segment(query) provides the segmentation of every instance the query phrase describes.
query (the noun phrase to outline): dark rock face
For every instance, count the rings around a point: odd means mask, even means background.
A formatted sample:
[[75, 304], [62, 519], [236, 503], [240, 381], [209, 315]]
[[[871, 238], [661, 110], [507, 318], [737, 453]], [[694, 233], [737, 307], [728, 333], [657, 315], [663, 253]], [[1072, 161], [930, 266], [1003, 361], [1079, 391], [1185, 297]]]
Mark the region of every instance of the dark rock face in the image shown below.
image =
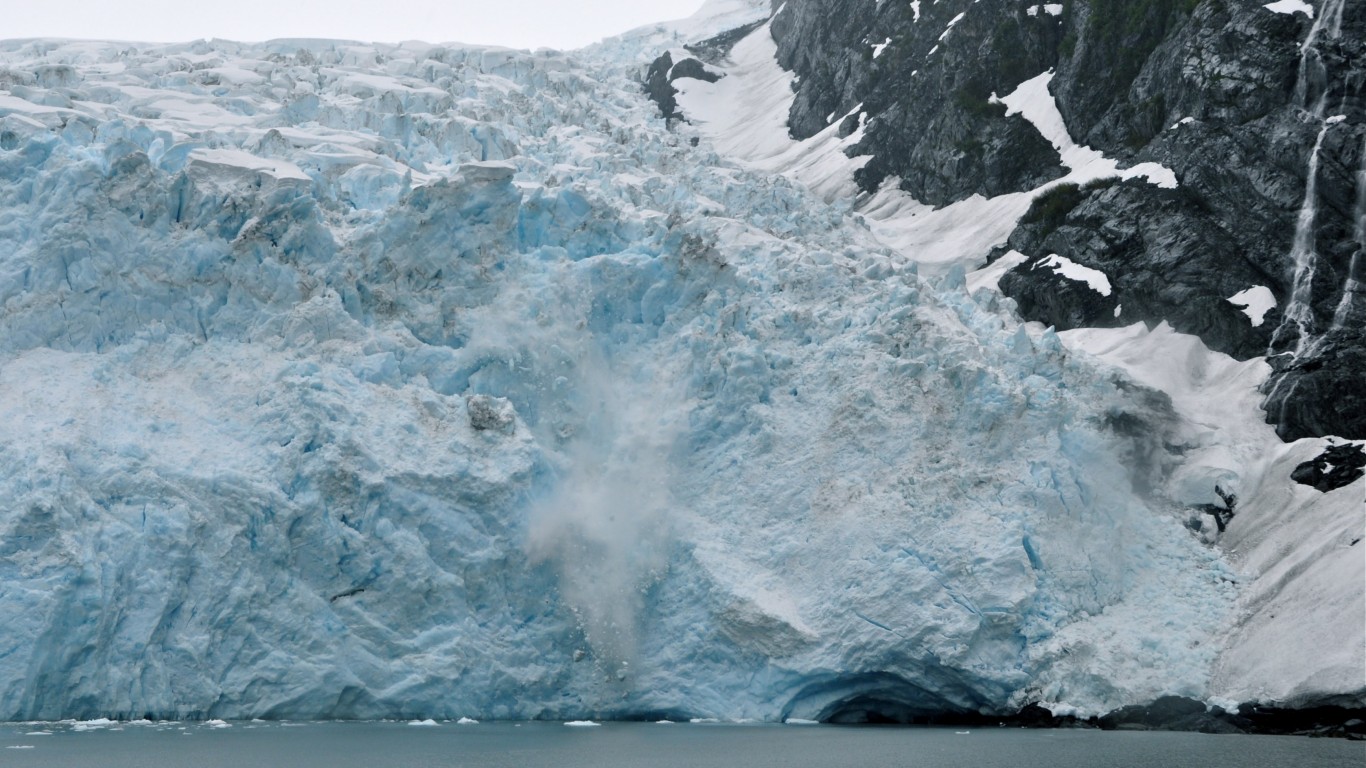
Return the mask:
[[681, 78], [692, 78], [709, 82], [716, 82], [720, 76], [706, 68], [706, 64], [720, 64], [736, 44], [766, 22], [761, 20], [723, 33], [705, 40], [685, 46], [686, 50], [697, 58], [686, 58], [676, 62], [668, 51], [662, 54], [649, 66], [643, 85], [648, 97], [659, 105], [663, 117], [672, 120], [685, 120], [686, 118], [678, 108], [676, 97], [678, 92], [672, 83]]
[[1289, 734], [1316, 737], [1336, 737], [1359, 741], [1366, 740], [1366, 712], [1359, 708], [1352, 708], [1329, 705], [1295, 709], [1283, 709], [1243, 703], [1239, 708], [1240, 716], [1250, 722], [1249, 732], [1269, 734]]
[[701, 61], [691, 58], [675, 62], [670, 52], [665, 52], [652, 63], [647, 72], [644, 85], [647, 95], [659, 105], [662, 116], [668, 119], [684, 119], [676, 103], [677, 90], [672, 84], [679, 78], [692, 78], [712, 82], [719, 80], [719, 76], [709, 71]]
[[[862, 190], [874, 190], [892, 178], [920, 201], [940, 206], [970, 197], [1029, 190], [1063, 174], [1057, 154], [1029, 124], [988, 100], [1053, 67], [1052, 92], [1073, 138], [1125, 163], [1157, 162], [1173, 170], [1180, 186], [1170, 191], [1137, 180], [1075, 189], [1026, 216], [1008, 244], [1030, 258], [1000, 281], [1025, 316], [1064, 328], [1168, 322], [1177, 330], [1198, 335], [1212, 348], [1240, 358], [1295, 353], [1272, 358], [1275, 373], [1265, 387], [1267, 415], [1284, 439], [1326, 435], [1366, 438], [1366, 257], [1366, 3], [1330, 0], [1315, 8], [1317, 20], [1219, 0], [1068, 0], [1059, 16], [1004, 0], [879, 3], [845, 0], [775, 0], [772, 26], [781, 64], [800, 76], [788, 124], [795, 138], [809, 137], [858, 106], [868, 116], [864, 138], [850, 153], [872, 156], [857, 177]], [[1106, 274], [1114, 288], [1108, 298], [1037, 265], [1053, 253]], [[1269, 288], [1278, 305], [1257, 326], [1228, 298], [1255, 285]], [[1312, 255], [1307, 270], [1292, 254], [1300, 218]], [[1294, 296], [1305, 305], [1307, 321], [1287, 320]]]
[[1026, 728], [1066, 728], [1091, 727], [1086, 723], [1073, 715], [1057, 716], [1050, 710], [1036, 703], [1031, 703], [1022, 708], [1019, 712], [1004, 721], [1005, 724]]
[[[1035, 257], [1002, 277], [1001, 290], [1018, 301], [1023, 315], [1064, 330], [1079, 327], [1120, 327], [1142, 320], [1153, 322], [1165, 320], [1176, 330], [1201, 336], [1209, 347], [1243, 359], [1264, 353], [1281, 313], [1273, 309], [1258, 327], [1228, 298], [1252, 285], [1267, 285], [1272, 279], [1254, 256], [1258, 253], [1219, 223], [1218, 217], [1203, 209], [1184, 189], [1166, 190], [1153, 187], [1141, 179], [1121, 183], [1106, 181], [1072, 189], [1076, 200], [1054, 204], [1070, 187], [1063, 186], [1038, 199], [1009, 239], [1009, 247]], [[1103, 301], [1085, 286], [1036, 269], [1039, 261], [1054, 253], [1107, 274], [1113, 293]], [[1082, 287], [1059, 290], [1060, 282]]]
[[1147, 705], [1132, 705], [1113, 711], [1099, 718], [1098, 725], [1105, 730], [1158, 730], [1195, 731], [1207, 733], [1237, 733], [1250, 731], [1252, 725], [1250, 721], [1220, 710], [1209, 710], [1203, 702], [1176, 696], [1164, 696]]
[[1366, 328], [1358, 326], [1334, 329], [1318, 340], [1310, 354], [1297, 359], [1287, 354], [1270, 358], [1274, 372], [1263, 389], [1268, 395], [1264, 404], [1269, 422], [1274, 423], [1281, 438], [1290, 441], [1306, 437], [1333, 435], [1355, 438], [1366, 437]]
[[765, 24], [766, 20], [761, 19], [752, 23], [719, 34], [711, 38], [686, 45], [686, 50], [704, 62], [715, 65], [719, 64], [727, 57], [734, 46], [754, 31]]
[[1120, 324], [1116, 309], [1123, 311], [1113, 292], [1106, 296], [1085, 282], [1071, 279], [1051, 267], [1047, 257], [1035, 257], [1005, 275], [1001, 280], [1002, 290], [1016, 299], [1024, 315], [1063, 330], [1084, 327], [1108, 327]]
[[1286, 734], [1335, 737], [1359, 740], [1366, 736], [1366, 722], [1362, 721], [1363, 711], [1333, 706], [1323, 706], [1300, 709], [1279, 709], [1250, 704], [1240, 704], [1236, 714], [1183, 697], [1165, 696], [1150, 704], [1125, 707], [1100, 717], [1095, 724], [1106, 730], [1148, 730], [1193, 731], [1208, 733], [1241, 733]]
[[668, 119], [681, 119], [681, 115], [678, 111], [676, 99], [677, 91], [673, 86], [669, 76], [674, 66], [672, 55], [667, 51], [653, 61], [647, 72], [644, 85], [647, 96], [658, 105], [662, 116]]
[[1104, 730], [1196, 731], [1206, 733], [1241, 733], [1301, 735], [1315, 737], [1333, 737], [1360, 740], [1366, 739], [1366, 713], [1362, 709], [1327, 705], [1293, 709], [1266, 707], [1253, 703], [1241, 703], [1233, 712], [1179, 696], [1164, 696], [1148, 704], [1127, 706], [1095, 718], [1081, 719], [1071, 716], [1056, 716], [1048, 709], [1037, 704], [1027, 705], [1014, 715], [997, 719], [999, 725], [1032, 728], [1056, 728], [1097, 727]]
[[[1053, 65], [1062, 32], [1060, 23], [1048, 14], [1029, 16], [1018, 2], [983, 0], [949, 28], [949, 22], [968, 6], [960, 3], [921, 3], [917, 12], [909, 3], [870, 3], [865, 0], [807, 0], [791, 3], [771, 21], [781, 64], [801, 77], [788, 124], [795, 138], [812, 136], [858, 107], [869, 116], [864, 140], [850, 153], [873, 158], [855, 177], [864, 191], [876, 190], [890, 177], [897, 177], [901, 188], [924, 202], [940, 206], [977, 194], [988, 196], [1027, 190], [1064, 174], [1056, 151], [1021, 116], [1005, 117], [1005, 107], [990, 103], [992, 93], [1004, 94]], [[876, 57], [874, 46], [890, 40]]]
[[1298, 483], [1311, 486], [1322, 492], [1328, 492], [1347, 486], [1366, 474], [1366, 452], [1361, 445], [1347, 444], [1328, 448], [1316, 458], [1298, 465], [1290, 477]]

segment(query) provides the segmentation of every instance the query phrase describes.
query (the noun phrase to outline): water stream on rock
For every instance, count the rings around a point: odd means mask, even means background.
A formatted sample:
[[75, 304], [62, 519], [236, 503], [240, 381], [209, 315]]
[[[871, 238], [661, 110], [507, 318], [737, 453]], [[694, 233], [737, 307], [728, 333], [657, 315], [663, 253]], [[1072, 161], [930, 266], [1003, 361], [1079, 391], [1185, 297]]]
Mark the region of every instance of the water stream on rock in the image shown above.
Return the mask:
[[1310, 155], [1304, 200], [1297, 218], [1295, 234], [1292, 243], [1291, 259], [1295, 265], [1292, 295], [1286, 310], [1284, 320], [1273, 337], [1272, 346], [1276, 347], [1286, 329], [1293, 323], [1297, 334], [1293, 355], [1298, 358], [1304, 351], [1313, 332], [1314, 324], [1312, 305], [1312, 284], [1317, 265], [1317, 257], [1314, 239], [1314, 225], [1317, 209], [1317, 179], [1320, 151], [1325, 136], [1330, 126], [1326, 122], [1320, 130]]
[[1351, 315], [1358, 294], [1366, 290], [1361, 280], [1361, 256], [1366, 250], [1366, 139], [1363, 140], [1361, 165], [1357, 174], [1357, 194], [1355, 210], [1355, 225], [1354, 236], [1357, 246], [1350, 263], [1347, 278], [1344, 284], [1342, 295], [1334, 314], [1332, 330], [1342, 329]]
[[1297, 101], [1311, 119], [1322, 124], [1309, 158], [1305, 194], [1297, 219], [1290, 257], [1295, 265], [1291, 296], [1282, 322], [1273, 335], [1268, 353], [1273, 354], [1284, 348], [1286, 334], [1292, 327], [1296, 335], [1293, 353], [1297, 359], [1304, 354], [1314, 334], [1314, 321], [1312, 305], [1312, 285], [1317, 266], [1317, 254], [1314, 239], [1314, 225], [1317, 213], [1317, 176], [1324, 137], [1333, 123], [1325, 120], [1327, 97], [1326, 68], [1316, 44], [1326, 28], [1329, 36], [1335, 39], [1340, 36], [1344, 0], [1327, 0], [1317, 16], [1302, 46], [1296, 93]]

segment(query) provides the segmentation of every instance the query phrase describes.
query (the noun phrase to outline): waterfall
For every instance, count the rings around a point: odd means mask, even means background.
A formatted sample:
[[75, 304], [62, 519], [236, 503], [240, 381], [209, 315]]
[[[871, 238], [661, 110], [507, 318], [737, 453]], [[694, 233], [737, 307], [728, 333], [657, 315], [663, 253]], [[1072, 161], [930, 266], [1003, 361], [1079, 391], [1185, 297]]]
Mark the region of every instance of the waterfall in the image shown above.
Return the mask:
[[[1316, 44], [1326, 28], [1331, 38], [1336, 39], [1340, 36], [1345, 0], [1327, 0], [1316, 15], [1310, 30], [1301, 46], [1301, 58], [1296, 89], [1296, 101], [1303, 108], [1309, 111], [1317, 118], [1322, 119], [1326, 98], [1325, 68]], [[1318, 86], [1322, 92], [1314, 99], [1311, 107], [1309, 90], [1311, 86]]]
[[1340, 37], [1345, 0], [1326, 0], [1316, 15], [1310, 30], [1301, 46], [1301, 56], [1295, 99], [1310, 119], [1323, 123], [1309, 157], [1305, 194], [1297, 219], [1290, 256], [1294, 266], [1291, 298], [1287, 305], [1282, 323], [1274, 332], [1268, 354], [1273, 354], [1284, 344], [1287, 333], [1292, 324], [1297, 335], [1293, 352], [1297, 359], [1305, 352], [1314, 331], [1314, 319], [1312, 305], [1312, 285], [1317, 266], [1314, 231], [1317, 208], [1317, 178], [1322, 144], [1331, 122], [1324, 120], [1328, 93], [1326, 71], [1317, 43], [1324, 34], [1333, 39]]
[[1332, 325], [1333, 330], [1343, 328], [1351, 314], [1358, 294], [1366, 291], [1361, 278], [1364, 267], [1361, 263], [1361, 257], [1366, 251], [1366, 139], [1363, 139], [1361, 165], [1356, 176], [1357, 198], [1354, 212], [1355, 218], [1354, 239], [1357, 246], [1350, 263], [1341, 298], [1335, 310]]
[[1314, 238], [1314, 225], [1317, 209], [1317, 178], [1320, 150], [1330, 124], [1325, 123], [1319, 132], [1310, 157], [1304, 199], [1298, 216], [1290, 255], [1295, 267], [1291, 298], [1286, 309], [1283, 322], [1272, 337], [1272, 349], [1278, 346], [1288, 326], [1293, 323], [1297, 332], [1294, 353], [1297, 358], [1302, 354], [1313, 331], [1312, 286], [1317, 260]]

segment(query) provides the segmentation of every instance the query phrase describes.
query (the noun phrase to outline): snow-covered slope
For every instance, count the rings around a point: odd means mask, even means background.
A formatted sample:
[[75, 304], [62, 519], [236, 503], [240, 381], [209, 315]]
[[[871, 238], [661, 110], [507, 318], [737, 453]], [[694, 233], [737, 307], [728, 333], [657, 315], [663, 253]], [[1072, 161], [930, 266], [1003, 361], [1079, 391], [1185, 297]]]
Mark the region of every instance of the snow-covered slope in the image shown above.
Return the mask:
[[993, 291], [970, 292], [961, 268], [930, 284], [840, 200], [828, 203], [801, 182], [724, 156], [703, 136], [669, 130], [640, 92], [638, 39], [628, 36], [577, 54], [302, 41], [150, 47], [54, 41], [0, 42], [0, 603], [0, 719], [111, 716], [567, 717], [649, 714], [765, 719], [855, 717], [861, 712], [1005, 711], [1039, 699], [1095, 712], [1169, 693], [1200, 697], [1224, 693], [1213, 674], [1240, 600], [1238, 566], [1189, 530], [1180, 505], [1155, 489], [1165, 468], [1149, 462], [1184, 416], [1098, 361], [1069, 353], [1055, 333], [1023, 327]]

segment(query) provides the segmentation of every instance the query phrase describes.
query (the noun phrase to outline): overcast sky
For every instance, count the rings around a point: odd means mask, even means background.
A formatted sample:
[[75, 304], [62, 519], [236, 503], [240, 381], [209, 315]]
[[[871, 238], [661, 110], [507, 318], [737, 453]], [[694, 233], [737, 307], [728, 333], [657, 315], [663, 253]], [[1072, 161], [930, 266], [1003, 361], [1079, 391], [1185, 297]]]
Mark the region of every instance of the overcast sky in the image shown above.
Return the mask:
[[0, 15], [0, 38], [50, 36], [156, 42], [175, 42], [214, 37], [254, 42], [277, 37], [320, 37], [392, 42], [411, 40], [496, 44], [517, 47], [578, 47], [647, 23], [687, 17], [702, 5], [702, 0], [427, 0], [119, 0], [13, 0]]

